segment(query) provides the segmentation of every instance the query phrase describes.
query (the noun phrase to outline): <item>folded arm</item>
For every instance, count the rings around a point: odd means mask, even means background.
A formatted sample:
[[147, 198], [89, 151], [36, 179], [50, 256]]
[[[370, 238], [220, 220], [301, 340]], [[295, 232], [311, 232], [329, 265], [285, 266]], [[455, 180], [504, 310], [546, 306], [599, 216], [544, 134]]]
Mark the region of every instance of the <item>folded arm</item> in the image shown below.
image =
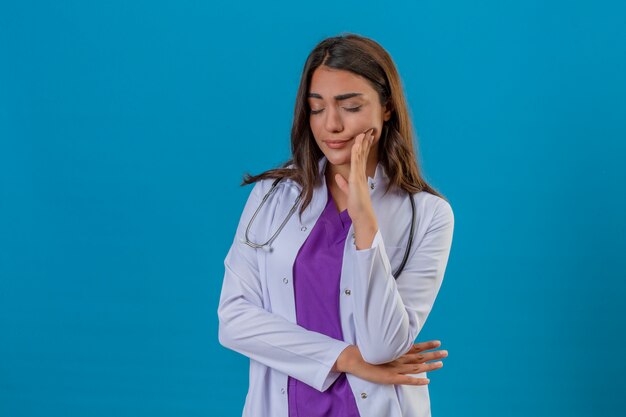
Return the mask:
[[250, 218], [258, 206], [263, 195], [261, 183], [257, 182], [249, 197], [240, 219], [235, 238], [224, 261], [225, 272], [218, 309], [219, 327], [219, 340], [222, 345], [301, 381], [321, 391], [325, 391], [341, 373], [332, 369], [340, 354], [349, 344], [317, 332], [311, 331], [263, 308], [262, 289], [258, 266], [256, 249], [250, 247], [241, 242]]
[[427, 319], [441, 285], [445, 271], [451, 247], [455, 217], [449, 204], [442, 198], [435, 209], [429, 226], [421, 242], [412, 249], [404, 269], [397, 281], [393, 276], [390, 264], [380, 230], [377, 231], [371, 247], [359, 250], [354, 242], [350, 245], [349, 254], [355, 276], [351, 298], [353, 303], [357, 345], [365, 361], [374, 364], [387, 363], [400, 357], [410, 349]]

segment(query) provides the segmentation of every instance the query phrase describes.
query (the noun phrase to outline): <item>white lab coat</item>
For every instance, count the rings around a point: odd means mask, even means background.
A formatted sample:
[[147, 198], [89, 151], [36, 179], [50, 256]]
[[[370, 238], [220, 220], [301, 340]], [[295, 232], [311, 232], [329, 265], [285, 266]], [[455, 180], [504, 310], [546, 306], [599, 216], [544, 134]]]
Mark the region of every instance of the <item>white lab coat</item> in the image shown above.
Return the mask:
[[[253, 248], [241, 242], [251, 217], [274, 180], [266, 179], [255, 183], [241, 215], [234, 240], [224, 261], [225, 272], [218, 310], [220, 344], [250, 358], [249, 386], [242, 417], [288, 417], [288, 375], [324, 392], [341, 374], [330, 370], [339, 355], [350, 344], [357, 345], [364, 359], [373, 364], [385, 363], [400, 357], [409, 350], [426, 322], [442, 282], [452, 243], [454, 217], [450, 205], [442, 198], [426, 192], [415, 193], [416, 219], [412, 249], [404, 269], [396, 281], [391, 274], [402, 261], [408, 238], [412, 213], [408, 193], [393, 188], [383, 197], [388, 178], [383, 167], [379, 162], [374, 178], [368, 177], [372, 202], [379, 228], [371, 247], [357, 251], [353, 237], [353, 225], [349, 230], [345, 243], [340, 283], [340, 317], [344, 340], [338, 340], [297, 325], [294, 300], [293, 265], [297, 254], [327, 203], [326, 183], [322, 174], [301, 222], [296, 210], [273, 243], [271, 252]], [[347, 378], [355, 398], [361, 417], [431, 417], [428, 386], [394, 385], [373, 383], [348, 373]], [[249, 233], [250, 240], [256, 243], [266, 242], [284, 220], [300, 191], [300, 185], [290, 180], [282, 180], [256, 217]], [[319, 173], [324, 173], [327, 160], [324, 155], [319, 161]], [[426, 372], [412, 376], [426, 377]]]

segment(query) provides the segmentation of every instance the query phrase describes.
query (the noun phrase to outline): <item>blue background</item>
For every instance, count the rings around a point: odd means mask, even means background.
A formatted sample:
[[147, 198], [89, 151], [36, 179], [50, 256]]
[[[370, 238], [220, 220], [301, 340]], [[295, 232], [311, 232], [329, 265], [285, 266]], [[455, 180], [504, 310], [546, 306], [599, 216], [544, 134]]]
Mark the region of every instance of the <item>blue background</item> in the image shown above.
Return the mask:
[[429, 320], [417, 341], [439, 339], [450, 354], [443, 369], [429, 374], [433, 416], [621, 416], [626, 407], [625, 390], [626, 169], [626, 5], [617, 1], [458, 1], [270, 3], [121, 1], [1, 2], [0, 21], [0, 416], [240, 416], [248, 384], [248, 359], [218, 344], [217, 309], [225, 256], [250, 187], [238, 187], [244, 172], [258, 173], [287, 159], [294, 98], [305, 58], [318, 41], [346, 30], [373, 38], [390, 52], [402, 77], [419, 141], [420, 160], [428, 182], [447, 196], [455, 212], [456, 228], [445, 280]]

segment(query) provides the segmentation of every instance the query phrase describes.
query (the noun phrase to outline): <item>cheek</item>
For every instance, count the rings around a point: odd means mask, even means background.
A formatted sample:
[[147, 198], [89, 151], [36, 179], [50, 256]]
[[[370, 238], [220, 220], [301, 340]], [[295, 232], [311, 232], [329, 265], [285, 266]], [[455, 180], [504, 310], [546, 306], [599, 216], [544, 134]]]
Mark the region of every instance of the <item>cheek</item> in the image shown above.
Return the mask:
[[359, 112], [355, 113], [351, 118], [355, 122], [366, 125], [370, 125], [376, 122], [379, 118], [378, 112], [370, 106], [365, 106], [365, 108]]
[[309, 125], [311, 130], [316, 138], [317, 141], [318, 132], [320, 131], [320, 127], [319, 123], [312, 119], [310, 119]]
[[371, 112], [367, 112], [354, 117], [351, 121], [350, 126], [351, 130], [355, 130], [356, 134], [369, 129], [372, 127], [378, 127], [380, 123], [380, 119], [376, 117], [376, 115]]

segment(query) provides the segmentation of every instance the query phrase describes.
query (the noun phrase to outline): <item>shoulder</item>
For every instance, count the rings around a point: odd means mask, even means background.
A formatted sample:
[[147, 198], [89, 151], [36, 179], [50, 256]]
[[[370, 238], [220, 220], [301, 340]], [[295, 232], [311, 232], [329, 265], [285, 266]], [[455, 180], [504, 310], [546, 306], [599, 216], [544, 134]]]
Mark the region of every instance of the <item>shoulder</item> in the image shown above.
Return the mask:
[[[253, 183], [253, 186], [248, 189], [248, 201], [253, 202], [257, 204], [263, 200], [269, 205], [282, 201], [289, 198], [293, 195], [299, 195], [302, 190], [302, 186], [295, 180], [288, 177], [269, 177], [260, 179]], [[293, 163], [281, 168], [293, 169], [295, 165]]]
[[249, 192], [248, 200], [258, 200], [271, 186], [271, 179], [262, 179], [253, 183], [251, 188], [248, 188]]
[[454, 213], [451, 204], [445, 199], [439, 196], [430, 193], [425, 190], [414, 195], [415, 201], [423, 218], [427, 218], [430, 219], [431, 226], [439, 226], [447, 224], [454, 224]]
[[288, 179], [272, 178], [265, 178], [259, 180], [254, 183], [252, 188], [250, 192], [251, 195], [257, 195], [263, 196], [275, 186], [279, 186], [279, 185], [283, 186], [292, 182], [292, 181]]
[[256, 181], [249, 195], [248, 200], [258, 205], [264, 199], [266, 204], [274, 209], [283, 201], [289, 198], [293, 195], [299, 194], [301, 190], [300, 185], [296, 182], [288, 178], [266, 178]]

